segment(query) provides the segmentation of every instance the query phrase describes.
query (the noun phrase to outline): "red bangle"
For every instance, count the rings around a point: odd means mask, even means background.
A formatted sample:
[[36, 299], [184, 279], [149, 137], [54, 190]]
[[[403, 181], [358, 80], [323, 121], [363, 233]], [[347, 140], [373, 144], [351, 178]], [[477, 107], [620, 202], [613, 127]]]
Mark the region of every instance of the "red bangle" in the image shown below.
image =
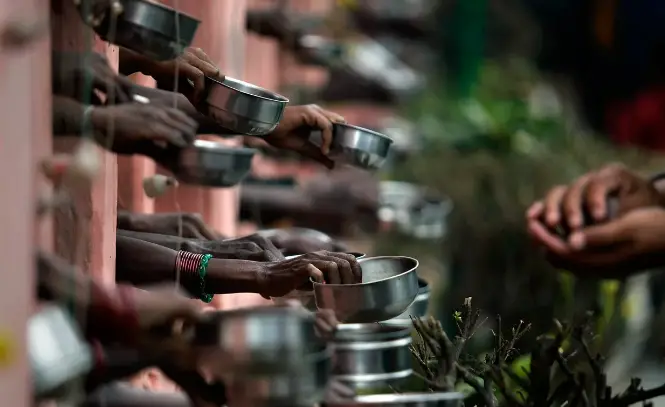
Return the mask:
[[190, 292], [194, 294], [198, 294], [199, 284], [199, 275], [198, 270], [204, 255], [185, 251], [179, 251], [176, 256], [175, 265], [175, 277], [178, 282]]

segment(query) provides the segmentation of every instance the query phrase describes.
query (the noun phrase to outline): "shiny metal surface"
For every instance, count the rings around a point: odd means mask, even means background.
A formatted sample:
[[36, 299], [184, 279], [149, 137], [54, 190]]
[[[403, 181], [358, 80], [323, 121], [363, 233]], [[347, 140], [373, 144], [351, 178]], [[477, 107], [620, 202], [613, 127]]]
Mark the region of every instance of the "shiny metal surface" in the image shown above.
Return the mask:
[[419, 286], [419, 290], [415, 300], [403, 313], [393, 319], [403, 319], [411, 322], [411, 317], [418, 318], [426, 316], [428, 309], [429, 305], [430, 293], [430, 289], [429, 285], [426, 281], [421, 278], [419, 278], [418, 282]]
[[269, 239], [291, 236], [320, 241], [323, 243], [332, 243], [334, 238], [324, 233], [314, 229], [293, 227], [294, 228], [288, 228], [266, 229], [258, 231], [257, 233], [262, 236]]
[[27, 331], [27, 349], [31, 367], [31, 372], [36, 396], [42, 396], [51, 395], [67, 384], [80, 379], [93, 368], [93, 354], [80, 332], [77, 325], [63, 308], [55, 306], [49, 306], [42, 309], [29, 319]]
[[[273, 298], [273, 301], [278, 304], [282, 303], [286, 300], [297, 300], [309, 311], [314, 312], [319, 308], [317, 308], [314, 294], [314, 290], [295, 290], [282, 297], [278, 298]], [[350, 254], [356, 257], [357, 261], [367, 256], [363, 253], [355, 252], [349, 252], [346, 254]], [[296, 258], [303, 255], [293, 255], [291, 256], [286, 256], [285, 259], [288, 260]]]
[[331, 353], [327, 349], [304, 357], [307, 361], [301, 374], [279, 374], [261, 377], [242, 378], [234, 382], [234, 386], [243, 386], [243, 394], [248, 394], [253, 406], [285, 407], [302, 406], [311, 406], [323, 401], [327, 384], [331, 374]]
[[252, 160], [256, 150], [245, 148], [231, 148], [219, 143], [202, 140], [196, 140], [193, 145], [182, 150], [180, 154], [178, 165], [174, 172], [175, 177], [183, 183], [215, 187], [229, 187], [237, 184], [250, 172]]
[[379, 184], [379, 200], [380, 204], [378, 214], [379, 219], [383, 222], [396, 224], [401, 232], [423, 239], [434, 239], [444, 237], [447, 231], [447, 218], [453, 207], [452, 203], [449, 199], [440, 197], [420, 186], [404, 182], [384, 181]]
[[[119, 0], [123, 7], [123, 13], [118, 16], [114, 29], [110, 15], [101, 22], [100, 26], [95, 28], [96, 32], [105, 40], [127, 48], [155, 60], [169, 60], [174, 59], [183, 52], [185, 48], [191, 45], [200, 21], [188, 15], [167, 6], [145, 0]], [[179, 24], [176, 32], [176, 20]]]
[[213, 360], [214, 368], [222, 375], [260, 375], [290, 372], [294, 374], [308, 368], [305, 356], [321, 349], [323, 345], [314, 330], [314, 318], [312, 314], [300, 309], [288, 308], [261, 307], [228, 311], [211, 312], [206, 320], [196, 325], [194, 329], [194, 344], [207, 348], [211, 351], [209, 359]]
[[[344, 164], [348, 164], [360, 168], [373, 170], [381, 167], [384, 163], [393, 142], [392, 139], [380, 133], [360, 127], [346, 124], [333, 124], [333, 139], [329, 155], [330, 159], [337, 163]], [[310, 142], [318, 146], [322, 145], [322, 132], [316, 131], [310, 135]]]
[[458, 407], [462, 405], [464, 397], [463, 393], [452, 392], [438, 393], [410, 393], [373, 395], [357, 396], [351, 400], [333, 401], [326, 402], [326, 406], [347, 407], [374, 406], [377, 407]]
[[329, 284], [313, 283], [317, 308], [322, 309], [333, 309], [339, 322], [350, 323], [367, 323], [383, 321], [396, 317], [406, 310], [418, 294], [418, 277], [416, 273], [418, 266], [418, 261], [412, 258], [399, 256], [389, 257], [367, 257], [358, 261], [362, 270], [362, 283], [356, 284]]
[[287, 98], [254, 85], [226, 76], [222, 82], [211, 78], [206, 78], [207, 98], [206, 96], [207, 114], [225, 128], [238, 133], [253, 136], [260, 136], [265, 135], [273, 131], [281, 119], [285, 108], [289, 101]]
[[339, 326], [331, 345], [334, 354], [333, 373], [335, 378], [354, 387], [376, 387], [386, 382], [390, 382], [410, 376], [412, 372], [412, 360], [409, 347], [412, 342], [410, 329], [376, 324], [344, 324]]

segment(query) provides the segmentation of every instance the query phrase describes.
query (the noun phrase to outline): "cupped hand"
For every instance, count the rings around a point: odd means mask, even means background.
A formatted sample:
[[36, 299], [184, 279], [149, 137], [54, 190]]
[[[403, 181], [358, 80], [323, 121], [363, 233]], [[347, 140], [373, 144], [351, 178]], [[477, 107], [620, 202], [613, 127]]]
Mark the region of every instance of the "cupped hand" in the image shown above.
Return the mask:
[[94, 52], [54, 52], [52, 59], [52, 81], [54, 94], [69, 97], [84, 103], [100, 104], [101, 102], [93, 91], [98, 91], [105, 94], [108, 102], [126, 103], [131, 101], [133, 82], [125, 76], [119, 75], [113, 70], [105, 56]]
[[[264, 139], [267, 143], [276, 148], [293, 151], [319, 162], [329, 168], [334, 168], [334, 162], [327, 157], [333, 139], [333, 123], [345, 123], [344, 118], [337, 114], [323, 109], [316, 105], [306, 105], [304, 106], [290, 106], [285, 108], [283, 117], [276, 129]], [[309, 141], [310, 135], [314, 130], [320, 130], [322, 134], [322, 145], [319, 147]]]
[[612, 215], [619, 216], [637, 208], [663, 205], [665, 201], [660, 195], [651, 182], [620, 164], [611, 164], [597, 171], [586, 174], [579, 178], [569, 185], [558, 186], [551, 189], [543, 200], [533, 204], [526, 213], [528, 221], [539, 220], [552, 229], [561, 226], [569, 230], [576, 230], [585, 226], [585, 222], [596, 223], [607, 221], [610, 215], [607, 204], [609, 196], [618, 200], [618, 213]]
[[534, 239], [544, 246], [549, 259], [556, 266], [583, 276], [602, 278], [621, 278], [650, 268], [661, 267], [665, 264], [665, 209], [657, 207], [648, 207], [633, 210], [618, 218], [608, 222], [583, 228], [575, 231], [564, 241], [538, 220], [533, 219], [528, 221], [528, 231]]
[[189, 47], [177, 59], [168, 61], [145, 61], [141, 68], [141, 72], [154, 78], [157, 82], [157, 86], [161, 89], [172, 90], [177, 76], [182, 81], [179, 85], [179, 90], [185, 90], [190, 86], [184, 81], [188, 80], [193, 83], [193, 92], [183, 92], [195, 106], [199, 103], [203, 94], [205, 87], [205, 78], [210, 77], [219, 80], [223, 80], [224, 76], [220, 73], [220, 69], [204, 51], [200, 48]]
[[165, 213], [147, 214], [133, 213], [130, 218], [129, 225], [123, 225], [123, 228], [137, 232], [152, 233], [174, 236], [180, 236], [184, 238], [207, 240], [215, 240], [221, 237], [214, 229], [206, 224], [201, 215], [196, 213], [177, 212], [175, 213]]
[[293, 259], [274, 262], [264, 264], [258, 276], [258, 291], [264, 298], [279, 297], [283, 296], [294, 290], [307, 284], [310, 278], [315, 281], [336, 284], [351, 284], [360, 282], [362, 278], [360, 266], [353, 255], [342, 253], [334, 253], [323, 251], [309, 253]]
[[134, 103], [99, 107], [93, 108], [90, 114], [91, 123], [94, 129], [96, 139], [100, 145], [118, 154], [142, 154], [156, 158], [160, 158], [160, 152], [164, 150], [185, 148], [195, 140], [198, 123], [177, 109]]

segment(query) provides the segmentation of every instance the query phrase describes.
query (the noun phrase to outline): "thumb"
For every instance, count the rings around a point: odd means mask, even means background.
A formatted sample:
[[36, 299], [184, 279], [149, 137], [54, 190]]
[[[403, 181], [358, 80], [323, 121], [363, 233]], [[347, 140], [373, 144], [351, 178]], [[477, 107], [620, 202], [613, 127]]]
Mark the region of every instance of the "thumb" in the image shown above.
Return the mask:
[[627, 241], [625, 222], [625, 217], [615, 221], [588, 227], [580, 231], [574, 232], [569, 238], [569, 243], [573, 249], [579, 251], [591, 248], [596, 248], [608, 246]]

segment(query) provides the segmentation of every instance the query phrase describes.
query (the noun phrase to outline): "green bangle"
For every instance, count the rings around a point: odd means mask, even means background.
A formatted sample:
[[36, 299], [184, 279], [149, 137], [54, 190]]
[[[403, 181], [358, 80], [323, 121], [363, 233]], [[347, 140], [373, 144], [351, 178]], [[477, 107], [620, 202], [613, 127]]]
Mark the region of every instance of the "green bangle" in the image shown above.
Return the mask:
[[213, 256], [210, 254], [204, 254], [201, 259], [198, 269], [199, 278], [200, 280], [200, 284], [199, 299], [205, 303], [210, 303], [215, 295], [206, 293], [205, 289], [207, 270], [208, 265], [209, 261]]

